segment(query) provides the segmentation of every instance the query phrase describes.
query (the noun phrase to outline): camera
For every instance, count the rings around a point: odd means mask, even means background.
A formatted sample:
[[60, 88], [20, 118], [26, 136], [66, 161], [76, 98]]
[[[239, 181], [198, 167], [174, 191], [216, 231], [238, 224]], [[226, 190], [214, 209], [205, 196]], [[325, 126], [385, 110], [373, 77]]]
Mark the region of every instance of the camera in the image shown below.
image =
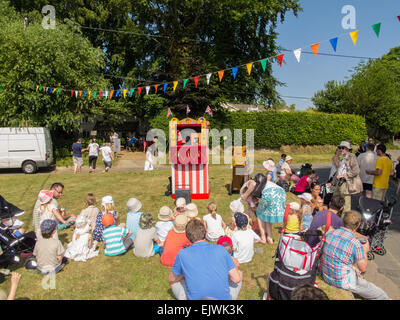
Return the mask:
[[344, 182], [346, 182], [346, 179], [344, 178], [340, 178], [338, 184], [339, 187], [343, 185]]

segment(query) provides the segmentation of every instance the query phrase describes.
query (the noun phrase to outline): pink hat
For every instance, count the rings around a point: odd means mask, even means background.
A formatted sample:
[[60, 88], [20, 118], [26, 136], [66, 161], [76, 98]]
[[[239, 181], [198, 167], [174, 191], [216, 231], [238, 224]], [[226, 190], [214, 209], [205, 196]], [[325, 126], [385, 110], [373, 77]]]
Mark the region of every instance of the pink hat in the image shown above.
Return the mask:
[[38, 198], [41, 204], [44, 204], [50, 202], [53, 198], [53, 192], [48, 190], [41, 190], [38, 195]]

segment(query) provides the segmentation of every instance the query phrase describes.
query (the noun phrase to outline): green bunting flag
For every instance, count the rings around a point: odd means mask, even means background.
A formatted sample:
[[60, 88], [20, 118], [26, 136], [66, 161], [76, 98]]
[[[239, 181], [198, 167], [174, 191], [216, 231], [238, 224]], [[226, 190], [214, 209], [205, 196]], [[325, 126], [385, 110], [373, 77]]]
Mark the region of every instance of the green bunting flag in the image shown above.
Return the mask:
[[380, 31], [381, 27], [381, 23], [377, 23], [377, 24], [372, 25], [372, 28], [375, 32], [378, 38], [379, 38]]
[[184, 89], [188, 81], [188, 79], [184, 79], [183, 82], [183, 87]]

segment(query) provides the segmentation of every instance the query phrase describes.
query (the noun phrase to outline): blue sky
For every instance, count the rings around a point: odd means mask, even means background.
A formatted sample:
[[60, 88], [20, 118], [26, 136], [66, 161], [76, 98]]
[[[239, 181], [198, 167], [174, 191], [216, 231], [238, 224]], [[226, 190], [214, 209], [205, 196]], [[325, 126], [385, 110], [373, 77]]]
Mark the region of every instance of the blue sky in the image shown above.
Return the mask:
[[[397, 17], [400, 13], [400, 0], [300, 0], [303, 11], [299, 13], [297, 18], [291, 13], [286, 15], [284, 22], [278, 26], [277, 30], [279, 34], [277, 44], [285, 49], [292, 50], [300, 48], [304, 51], [312, 52], [310, 45], [319, 42], [319, 53], [326, 53], [335, 54], [328, 40], [339, 36], [336, 54], [343, 55], [377, 58], [386, 53], [392, 48], [400, 45], [400, 23]], [[300, 97], [311, 98], [315, 92], [324, 88], [324, 84], [330, 80], [342, 81], [347, 79], [351, 74], [350, 70], [359, 63], [362, 59], [347, 58], [306, 54], [302, 53], [300, 64], [296, 59], [293, 52], [281, 52], [285, 54], [283, 66], [281, 68], [277, 62], [273, 66], [273, 75], [287, 86], [276, 88], [283, 97], [287, 104], [296, 104], [296, 110], [303, 110], [313, 106], [311, 100], [284, 97]], [[344, 5], [352, 5], [355, 9], [356, 29], [343, 29], [342, 20], [346, 15], [341, 13]], [[370, 25], [382, 22], [379, 39]], [[355, 47], [348, 33], [359, 30], [357, 43]]]

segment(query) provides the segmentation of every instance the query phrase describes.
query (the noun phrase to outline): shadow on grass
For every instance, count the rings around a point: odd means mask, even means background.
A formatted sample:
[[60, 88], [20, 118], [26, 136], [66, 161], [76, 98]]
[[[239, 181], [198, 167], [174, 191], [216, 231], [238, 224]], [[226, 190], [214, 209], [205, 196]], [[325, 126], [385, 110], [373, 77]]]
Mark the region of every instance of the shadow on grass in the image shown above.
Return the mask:
[[257, 285], [259, 290], [259, 294], [258, 294], [261, 300], [263, 297], [263, 296], [267, 289], [267, 285], [268, 275], [270, 274], [258, 275], [260, 276], [255, 276], [254, 273], [251, 273], [251, 279], [256, 280]]

